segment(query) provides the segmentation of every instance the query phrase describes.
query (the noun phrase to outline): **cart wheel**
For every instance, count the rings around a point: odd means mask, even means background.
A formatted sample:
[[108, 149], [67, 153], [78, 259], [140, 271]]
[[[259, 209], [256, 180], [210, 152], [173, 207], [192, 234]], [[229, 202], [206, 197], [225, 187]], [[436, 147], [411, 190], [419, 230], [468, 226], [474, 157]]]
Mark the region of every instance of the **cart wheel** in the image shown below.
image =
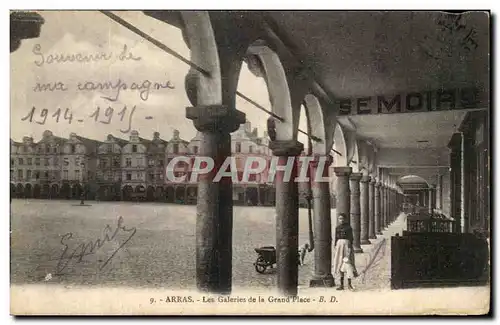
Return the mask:
[[258, 273], [262, 274], [266, 271], [267, 267], [266, 262], [265, 262], [263, 257], [261, 256], [259, 256], [255, 264], [255, 269]]

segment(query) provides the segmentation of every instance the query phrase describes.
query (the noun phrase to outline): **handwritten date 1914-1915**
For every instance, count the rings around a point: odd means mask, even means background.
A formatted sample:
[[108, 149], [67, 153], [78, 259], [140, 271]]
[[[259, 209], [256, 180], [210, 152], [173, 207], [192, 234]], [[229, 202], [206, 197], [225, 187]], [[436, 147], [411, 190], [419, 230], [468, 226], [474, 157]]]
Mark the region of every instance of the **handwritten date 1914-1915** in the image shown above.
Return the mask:
[[126, 235], [123, 240], [116, 249], [114, 249], [108, 257], [99, 266], [99, 270], [104, 269], [118, 252], [129, 242], [136, 233], [137, 229], [134, 227], [130, 228], [124, 227], [124, 220], [122, 216], [120, 216], [117, 221], [116, 228], [113, 230], [109, 224], [105, 226], [102, 237], [91, 241], [87, 243], [81, 243], [74, 248], [70, 249], [71, 241], [73, 238], [73, 233], [68, 233], [63, 235], [60, 242], [64, 249], [58, 260], [58, 263], [56, 269], [56, 274], [62, 274], [71, 261], [75, 263], [81, 263], [86, 256], [93, 255], [97, 253], [106, 243], [117, 240], [117, 236], [121, 233], [127, 234]]
[[[69, 108], [65, 108], [63, 111], [61, 108], [57, 108], [54, 112], [49, 112], [49, 110], [45, 108], [39, 110], [34, 105], [28, 113], [28, 114], [21, 119], [23, 121], [34, 122], [41, 125], [45, 124], [49, 115], [58, 123], [62, 119], [70, 125], [73, 121], [73, 111]], [[95, 123], [110, 124], [113, 119], [115, 111], [114, 107], [108, 106], [105, 110], [98, 106], [87, 118]], [[128, 115], [128, 125], [127, 129], [119, 130], [123, 133], [129, 133], [132, 127], [132, 117], [136, 109], [136, 105], [130, 108], [125, 105], [121, 110], [117, 111], [120, 123], [124, 121], [126, 116]], [[80, 118], [75, 120], [79, 123], [84, 122], [84, 119]], [[40, 113], [35, 114], [38, 110]]]

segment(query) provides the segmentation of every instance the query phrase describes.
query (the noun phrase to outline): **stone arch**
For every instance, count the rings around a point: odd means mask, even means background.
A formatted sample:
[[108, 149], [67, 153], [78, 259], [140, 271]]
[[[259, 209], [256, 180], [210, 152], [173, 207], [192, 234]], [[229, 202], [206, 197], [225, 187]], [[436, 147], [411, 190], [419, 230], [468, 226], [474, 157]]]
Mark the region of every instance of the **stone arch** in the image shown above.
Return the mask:
[[358, 141], [354, 140], [353, 139], [352, 148], [353, 152], [349, 160], [348, 165], [352, 168], [352, 172], [355, 173], [361, 172], [362, 169], [361, 164], [360, 157]]
[[426, 186], [430, 186], [429, 182], [428, 181], [425, 177], [415, 174], [409, 174], [411, 175], [406, 175], [402, 176], [397, 179], [397, 184], [405, 183], [409, 184], [414, 183], [424, 183], [428, 185]]
[[15, 197], [16, 197], [16, 185], [14, 183], [10, 183], [10, 195], [11, 199]]
[[325, 155], [329, 154], [333, 146], [334, 137], [333, 137], [335, 129], [332, 128], [327, 132], [325, 120], [323, 112], [321, 105], [316, 96], [311, 94], [307, 94], [304, 99], [304, 105], [306, 109], [306, 115], [308, 122], [308, 131], [310, 130], [312, 135], [322, 140], [322, 142], [312, 141], [312, 153], [320, 155]]
[[124, 201], [129, 201], [132, 199], [134, 190], [132, 186], [128, 185], [125, 185], [122, 189], [122, 197]]
[[170, 203], [174, 203], [175, 201], [175, 190], [173, 186], [168, 186], [166, 189], [165, 194], [166, 202]]
[[33, 188], [31, 184], [29, 183], [27, 183], [24, 188], [24, 197], [27, 198], [32, 198], [32, 188]]
[[333, 137], [334, 139], [333, 144], [333, 148], [340, 154], [335, 154], [334, 159], [334, 166], [342, 167], [347, 166], [347, 147], [346, 138], [344, 132], [339, 123], [336, 123], [335, 126], [334, 130], [335, 130]]
[[183, 22], [183, 36], [190, 51], [190, 58], [192, 62], [209, 72], [208, 76], [191, 69], [186, 78], [186, 91], [189, 99], [193, 105], [209, 105], [222, 103], [222, 93], [221, 70], [218, 49], [213, 30], [209, 14], [207, 11], [182, 11], [181, 15]]
[[24, 187], [22, 183], [18, 183], [16, 186], [16, 196], [17, 198], [21, 198], [24, 197], [25, 193], [24, 192]]
[[155, 188], [152, 186], [148, 186], [146, 190], [146, 200], [151, 202], [155, 200]]
[[272, 112], [283, 119], [283, 121], [276, 120], [276, 140], [292, 140], [297, 138], [298, 126], [299, 119], [294, 117], [289, 87], [285, 70], [277, 53], [272, 50], [263, 40], [255, 40], [248, 48], [247, 53], [247, 57], [249, 68], [255, 75], [264, 77], [266, 82]]

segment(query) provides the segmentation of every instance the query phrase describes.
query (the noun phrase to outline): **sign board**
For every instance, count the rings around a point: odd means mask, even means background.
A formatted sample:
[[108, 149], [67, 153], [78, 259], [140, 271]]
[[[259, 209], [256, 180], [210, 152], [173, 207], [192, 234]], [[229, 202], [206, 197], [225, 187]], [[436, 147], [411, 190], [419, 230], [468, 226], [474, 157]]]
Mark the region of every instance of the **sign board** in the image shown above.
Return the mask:
[[367, 115], [422, 112], [443, 111], [455, 110], [486, 109], [489, 107], [487, 92], [478, 88], [458, 88], [453, 89], [433, 91], [404, 93], [390, 96], [382, 95], [377, 96], [343, 99], [339, 100], [339, 116], [354, 115]]

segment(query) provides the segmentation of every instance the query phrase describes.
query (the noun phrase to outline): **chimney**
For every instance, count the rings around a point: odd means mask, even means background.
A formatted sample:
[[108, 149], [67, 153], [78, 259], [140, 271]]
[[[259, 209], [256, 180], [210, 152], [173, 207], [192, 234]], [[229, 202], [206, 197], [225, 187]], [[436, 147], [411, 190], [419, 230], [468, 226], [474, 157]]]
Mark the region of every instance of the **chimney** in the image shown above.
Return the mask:
[[160, 133], [158, 132], [154, 132], [153, 137], [154, 140], [158, 140], [160, 136]]
[[139, 135], [138, 131], [134, 130], [133, 130], [130, 135], [130, 141], [133, 142], [131, 141], [137, 142], [139, 139]]

